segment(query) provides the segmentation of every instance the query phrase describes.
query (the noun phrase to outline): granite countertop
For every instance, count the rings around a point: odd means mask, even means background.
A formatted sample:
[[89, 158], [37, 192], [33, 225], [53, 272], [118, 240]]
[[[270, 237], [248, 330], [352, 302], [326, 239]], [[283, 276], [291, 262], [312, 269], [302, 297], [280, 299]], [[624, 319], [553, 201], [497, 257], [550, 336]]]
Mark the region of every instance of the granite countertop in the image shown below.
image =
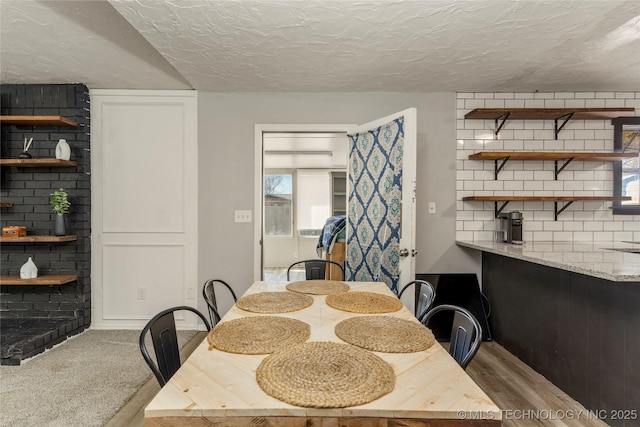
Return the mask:
[[640, 249], [640, 243], [607, 242], [530, 242], [518, 245], [488, 241], [456, 241], [457, 245], [548, 266], [617, 282], [640, 282], [640, 253], [630, 253], [611, 249], [629, 248]]

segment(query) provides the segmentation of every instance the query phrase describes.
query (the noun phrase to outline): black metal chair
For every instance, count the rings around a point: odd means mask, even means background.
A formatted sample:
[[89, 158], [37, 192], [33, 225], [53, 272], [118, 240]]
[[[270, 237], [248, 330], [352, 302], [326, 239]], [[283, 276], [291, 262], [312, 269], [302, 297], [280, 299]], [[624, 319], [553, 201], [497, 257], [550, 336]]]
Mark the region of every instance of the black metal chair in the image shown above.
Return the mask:
[[222, 280], [218, 279], [209, 279], [204, 283], [203, 288], [203, 295], [204, 299], [207, 304], [212, 328], [221, 320], [221, 317], [218, 310], [215, 289], [216, 284], [222, 285], [228, 289], [232, 296], [235, 303], [237, 301], [237, 297], [235, 293], [231, 287], [228, 283]]
[[414, 287], [415, 297], [414, 296], [415, 303], [415, 310], [414, 314], [420, 322], [424, 316], [431, 307], [435, 298], [435, 291], [431, 283], [423, 280], [413, 280], [405, 285], [398, 294], [398, 298], [401, 298], [404, 292], [411, 287]]
[[[162, 388], [181, 366], [174, 314], [175, 311], [185, 310], [190, 311], [199, 316], [209, 331], [211, 328], [205, 316], [197, 310], [188, 306], [177, 306], [162, 311], [154, 316], [145, 326], [141, 332], [139, 340], [139, 344], [142, 355], [144, 359], [154, 374]], [[148, 332], [150, 332], [156, 357], [156, 363], [151, 357], [147, 348], [145, 341]]]
[[445, 304], [436, 306], [427, 312], [421, 322], [426, 326], [435, 314], [445, 311], [452, 311], [454, 315], [451, 332], [449, 352], [462, 368], [465, 369], [477, 352], [482, 341], [482, 329], [477, 319], [467, 310], [461, 307], [452, 305]]
[[332, 265], [339, 268], [341, 275], [341, 280], [345, 279], [344, 269], [342, 265], [334, 261], [318, 259], [312, 259], [308, 260], [303, 260], [291, 264], [287, 270], [287, 280], [290, 281], [290, 271], [295, 267], [299, 265], [304, 264], [306, 280], [318, 280], [325, 279], [325, 274], [327, 265]]

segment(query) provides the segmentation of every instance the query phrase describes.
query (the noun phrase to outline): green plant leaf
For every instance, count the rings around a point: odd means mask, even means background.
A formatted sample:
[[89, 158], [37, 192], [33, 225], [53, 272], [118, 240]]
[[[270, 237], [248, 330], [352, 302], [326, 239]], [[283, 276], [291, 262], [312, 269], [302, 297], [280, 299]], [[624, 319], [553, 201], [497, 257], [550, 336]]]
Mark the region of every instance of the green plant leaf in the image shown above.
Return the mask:
[[61, 188], [53, 192], [50, 202], [53, 212], [59, 215], [67, 214], [71, 205], [70, 201], [68, 199], [68, 195], [64, 189]]

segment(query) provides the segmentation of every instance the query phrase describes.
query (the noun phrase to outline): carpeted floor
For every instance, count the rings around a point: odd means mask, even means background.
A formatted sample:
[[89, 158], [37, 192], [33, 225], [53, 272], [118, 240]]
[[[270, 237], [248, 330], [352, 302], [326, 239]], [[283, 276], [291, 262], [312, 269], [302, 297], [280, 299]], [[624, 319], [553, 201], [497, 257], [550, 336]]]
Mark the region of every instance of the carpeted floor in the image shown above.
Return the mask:
[[[151, 376], [151, 372], [141, 356], [138, 343], [139, 331], [131, 330], [88, 330], [37, 356], [24, 362], [19, 366], [0, 366], [0, 425], [17, 427], [48, 426], [82, 427], [101, 426], [112, 417]], [[179, 331], [179, 345], [183, 345], [194, 335], [196, 331]]]

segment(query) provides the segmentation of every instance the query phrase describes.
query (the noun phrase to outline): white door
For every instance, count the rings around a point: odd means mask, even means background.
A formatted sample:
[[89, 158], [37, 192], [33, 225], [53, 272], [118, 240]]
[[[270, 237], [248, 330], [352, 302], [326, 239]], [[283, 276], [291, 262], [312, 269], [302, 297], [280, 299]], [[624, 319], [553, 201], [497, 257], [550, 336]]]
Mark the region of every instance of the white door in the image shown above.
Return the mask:
[[[143, 91], [91, 90], [92, 225], [92, 329], [141, 329], [152, 316], [168, 307], [182, 305], [197, 307], [199, 286], [197, 275], [197, 101], [194, 91]], [[182, 312], [176, 320], [179, 328], [195, 327], [196, 317]]]
[[384, 281], [395, 293], [402, 286], [415, 278], [415, 204], [417, 113], [416, 108], [411, 108], [359, 126], [349, 136], [347, 238], [346, 271], [347, 280], [366, 281]]

